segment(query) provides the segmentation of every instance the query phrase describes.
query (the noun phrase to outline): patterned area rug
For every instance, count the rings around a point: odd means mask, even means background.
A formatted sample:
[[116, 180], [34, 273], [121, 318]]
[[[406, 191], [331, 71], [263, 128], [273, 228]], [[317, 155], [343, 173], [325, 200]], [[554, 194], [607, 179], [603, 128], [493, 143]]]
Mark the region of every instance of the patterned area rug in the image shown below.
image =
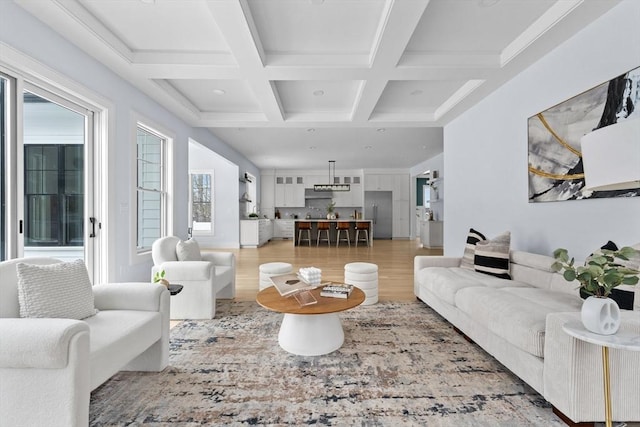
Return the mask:
[[94, 426], [129, 425], [319, 425], [344, 426], [563, 426], [543, 398], [478, 347], [457, 334], [448, 323], [421, 302], [388, 302], [366, 307], [362, 306], [340, 314], [346, 334], [342, 349], [325, 356], [305, 357], [292, 355], [279, 348], [277, 337], [282, 314], [268, 311], [251, 302], [218, 301], [216, 318], [210, 321], [184, 321], [171, 330], [170, 366], [161, 373], [121, 372], [93, 392], [91, 397], [90, 424]]

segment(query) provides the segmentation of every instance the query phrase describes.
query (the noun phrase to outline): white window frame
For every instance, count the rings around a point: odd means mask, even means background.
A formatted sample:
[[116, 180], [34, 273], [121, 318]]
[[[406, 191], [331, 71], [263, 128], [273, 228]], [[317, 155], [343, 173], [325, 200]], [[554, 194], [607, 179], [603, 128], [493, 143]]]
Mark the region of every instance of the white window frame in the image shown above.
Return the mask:
[[[0, 61], [0, 70], [5, 76], [16, 80], [16, 93], [22, 93], [26, 82], [57, 95], [89, 110], [94, 114], [92, 131], [94, 140], [93, 153], [87, 153], [92, 157], [95, 181], [93, 187], [89, 191], [93, 192], [93, 205], [89, 216], [95, 216], [101, 225], [93, 242], [94, 250], [87, 253], [87, 264], [93, 266], [91, 277], [94, 283], [109, 282], [115, 274], [115, 245], [109, 244], [109, 211], [108, 207], [109, 181], [106, 177], [110, 158], [109, 143], [115, 136], [115, 124], [108, 118], [114, 116], [115, 106], [111, 101], [68, 77], [55, 71], [0, 40], [0, 50], [2, 54]], [[10, 191], [5, 195], [8, 206], [6, 219], [8, 226], [6, 230], [6, 255], [8, 259], [17, 257], [20, 243], [15, 240], [18, 218], [18, 205], [15, 201], [18, 178], [15, 174], [18, 168], [16, 160], [22, 153], [16, 153], [16, 131], [22, 139], [21, 126], [17, 126], [17, 130], [7, 135], [5, 156], [6, 176]], [[12, 104], [7, 120], [11, 120], [13, 126], [23, 121], [22, 110], [18, 111]]]
[[131, 167], [132, 185], [130, 203], [130, 213], [131, 239], [130, 243], [132, 263], [139, 263], [148, 261], [151, 256], [151, 247], [138, 248], [138, 209], [137, 205], [138, 191], [137, 161], [138, 157], [137, 150], [137, 139], [138, 127], [163, 139], [161, 167], [162, 178], [160, 225], [160, 237], [168, 236], [173, 234], [173, 167], [172, 162], [175, 136], [172, 132], [151, 120], [137, 113], [132, 113], [132, 151], [131, 158], [133, 159]]
[[[210, 169], [206, 170], [203, 169], [189, 170], [189, 226], [192, 236], [214, 236], [215, 213], [214, 209], [215, 201], [215, 179], [214, 170]], [[192, 178], [193, 175], [210, 175], [211, 179], [211, 199], [210, 206], [211, 215], [210, 230], [201, 230], [193, 226], [193, 216], [192, 209], [193, 205]]]

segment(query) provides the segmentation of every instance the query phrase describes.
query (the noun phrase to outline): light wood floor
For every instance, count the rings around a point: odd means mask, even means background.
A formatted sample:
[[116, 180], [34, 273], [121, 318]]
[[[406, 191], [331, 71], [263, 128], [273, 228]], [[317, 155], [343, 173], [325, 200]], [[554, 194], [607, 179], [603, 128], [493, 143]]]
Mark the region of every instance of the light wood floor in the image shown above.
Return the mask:
[[236, 275], [236, 300], [255, 300], [259, 287], [259, 265], [268, 262], [287, 262], [292, 264], [295, 272], [302, 267], [316, 267], [322, 270], [322, 279], [340, 281], [344, 280], [344, 264], [351, 262], [370, 262], [378, 265], [379, 300], [407, 301], [416, 299], [413, 290], [413, 260], [415, 255], [441, 255], [443, 250], [421, 248], [418, 240], [375, 240], [373, 248], [360, 245], [349, 247], [343, 244], [339, 247], [323, 245], [317, 246], [294, 246], [291, 240], [281, 241], [272, 241], [257, 249], [244, 248], [235, 250], [237, 268]]

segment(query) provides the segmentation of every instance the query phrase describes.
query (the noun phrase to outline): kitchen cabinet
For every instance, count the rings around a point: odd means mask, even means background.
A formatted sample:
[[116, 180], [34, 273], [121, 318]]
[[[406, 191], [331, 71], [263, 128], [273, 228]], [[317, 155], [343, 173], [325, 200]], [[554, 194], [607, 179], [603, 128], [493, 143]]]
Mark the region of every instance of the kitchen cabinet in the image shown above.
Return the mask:
[[443, 221], [421, 221], [420, 239], [423, 247], [430, 248], [441, 248], [443, 245]]
[[409, 174], [398, 174], [393, 176], [393, 200], [410, 200], [410, 178]]
[[256, 248], [265, 244], [273, 237], [273, 221], [269, 219], [261, 219], [257, 220], [240, 220], [240, 246], [244, 248]]
[[336, 203], [336, 207], [346, 207], [363, 208], [363, 194], [361, 180], [360, 176], [345, 176], [343, 177], [336, 177], [336, 181], [339, 179], [338, 183], [350, 185], [350, 191], [343, 191], [345, 192], [335, 191], [333, 194], [333, 198]]
[[365, 191], [393, 191], [394, 187], [394, 175], [388, 174], [368, 174], [364, 178]]
[[392, 233], [392, 238], [408, 238], [409, 236], [410, 225], [409, 206], [409, 201], [401, 201], [395, 200], [393, 202]]
[[294, 235], [294, 220], [282, 219], [277, 219], [274, 221], [273, 234], [273, 239], [293, 239]]
[[359, 183], [355, 184], [351, 184], [351, 206], [353, 207], [362, 208], [364, 205], [364, 198], [362, 184]]
[[304, 192], [305, 186], [305, 180], [303, 176], [287, 176], [277, 175], [275, 178], [275, 207], [305, 207], [305, 202]]

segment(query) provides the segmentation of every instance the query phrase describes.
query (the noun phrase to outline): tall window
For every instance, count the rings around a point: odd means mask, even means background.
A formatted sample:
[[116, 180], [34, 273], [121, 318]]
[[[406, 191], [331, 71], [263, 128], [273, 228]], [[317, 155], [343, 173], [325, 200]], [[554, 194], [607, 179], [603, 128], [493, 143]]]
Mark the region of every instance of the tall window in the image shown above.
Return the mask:
[[165, 154], [167, 142], [166, 137], [140, 124], [137, 128], [137, 252], [148, 251], [154, 241], [163, 236], [165, 232], [167, 202], [166, 197], [166, 179]]
[[0, 75], [0, 261], [7, 259], [6, 250], [6, 237], [5, 233], [7, 220], [7, 208], [5, 188], [6, 186], [7, 172], [5, 168], [5, 157], [7, 141], [6, 141], [8, 130], [5, 126], [5, 120], [8, 101], [7, 90], [7, 80]]
[[191, 180], [191, 220], [192, 234], [212, 234], [213, 230], [213, 199], [212, 195], [213, 189], [213, 174], [209, 173], [198, 173], [194, 171], [190, 174]]

